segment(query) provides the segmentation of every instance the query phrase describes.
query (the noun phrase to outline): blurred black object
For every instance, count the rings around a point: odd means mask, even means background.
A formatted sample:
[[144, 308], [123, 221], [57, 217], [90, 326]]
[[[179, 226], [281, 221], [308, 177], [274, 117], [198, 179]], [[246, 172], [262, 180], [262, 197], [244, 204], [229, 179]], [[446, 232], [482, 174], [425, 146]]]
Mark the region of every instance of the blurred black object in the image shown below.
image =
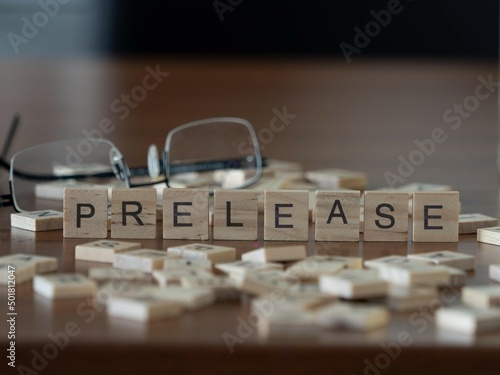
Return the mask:
[[[442, 57], [495, 58], [498, 54], [498, 34], [499, 0], [483, 0], [475, 2], [460, 0], [399, 0], [381, 1], [357, 0], [338, 2], [330, 0], [318, 0], [313, 2], [290, 0], [207, 0], [203, 1], [115, 0], [112, 52], [119, 55], [156, 54], [211, 54], [288, 56], [293, 55], [303, 56], [334, 55], [342, 56], [341, 42], [354, 46], [355, 26], [364, 31], [367, 24], [375, 19], [373, 14], [387, 9], [390, 2], [392, 6], [400, 5], [401, 11], [397, 14], [393, 14], [388, 25], [380, 27], [380, 31], [360, 50], [363, 57], [387, 56], [394, 57]], [[376, 31], [376, 26], [372, 25], [372, 31]]]

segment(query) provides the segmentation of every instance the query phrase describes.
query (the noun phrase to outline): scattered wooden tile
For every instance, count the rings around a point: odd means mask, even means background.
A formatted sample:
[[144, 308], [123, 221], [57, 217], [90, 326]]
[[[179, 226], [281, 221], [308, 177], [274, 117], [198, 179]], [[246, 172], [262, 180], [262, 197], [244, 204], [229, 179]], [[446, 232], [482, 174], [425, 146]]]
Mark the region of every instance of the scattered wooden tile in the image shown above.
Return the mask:
[[15, 285], [21, 284], [26, 282], [32, 280], [36, 272], [36, 264], [32, 262], [25, 262], [17, 260], [5, 259], [7, 257], [2, 257], [0, 260], [0, 285], [12, 286], [12, 281], [15, 281]]
[[484, 228], [494, 227], [498, 225], [498, 219], [478, 213], [471, 214], [459, 214], [459, 234], [473, 234], [477, 233], [477, 229]]
[[240, 299], [241, 293], [237, 287], [236, 283], [233, 279], [223, 276], [214, 276], [210, 277], [181, 277], [180, 280], [181, 286], [188, 288], [207, 288], [213, 291], [215, 295], [216, 301], [234, 301]]
[[35, 185], [35, 197], [39, 199], [44, 199], [58, 201], [62, 201], [64, 197], [64, 189], [67, 188], [82, 188], [82, 189], [95, 187], [95, 185], [89, 183], [85, 183], [74, 180], [63, 180], [59, 181], [50, 181], [52, 182], [39, 183]]
[[64, 223], [63, 236], [66, 238], [107, 238], [108, 208], [108, 192], [107, 188], [92, 187], [83, 189], [79, 188], [66, 188], [64, 191]]
[[385, 256], [387, 257], [376, 258], [369, 260], [365, 260], [364, 263], [365, 267], [370, 268], [379, 268], [387, 265], [396, 264], [406, 264], [410, 263], [419, 264], [428, 264], [430, 263], [419, 260], [414, 259], [404, 256], [395, 255]]
[[219, 246], [206, 244], [198, 244], [194, 244], [182, 245], [177, 246], [169, 247], [167, 251], [171, 254], [177, 254], [189, 259], [196, 258], [201, 258], [211, 260], [213, 264], [220, 263], [232, 262], [236, 260], [236, 249], [232, 247]]
[[437, 300], [438, 296], [437, 289], [430, 287], [407, 287], [395, 285], [390, 285], [387, 300], [387, 304], [389, 309], [400, 312], [404, 312], [415, 311], [421, 307], [429, 306], [433, 301]]
[[208, 240], [209, 226], [208, 220], [209, 216], [209, 194], [207, 190], [195, 189], [164, 189], [163, 196], [163, 239], [170, 239]]
[[474, 307], [479, 308], [500, 308], [500, 285], [483, 285], [481, 286], [467, 286], [463, 288], [462, 293], [462, 300], [464, 304]]
[[464, 270], [475, 270], [475, 262], [476, 260], [474, 256], [469, 255], [461, 253], [444, 250], [438, 251], [425, 253], [413, 254], [409, 254], [407, 258], [419, 260], [426, 262], [440, 265], [444, 265]]
[[197, 258], [183, 258], [179, 259], [166, 259], [164, 262], [164, 270], [181, 269], [200, 269], [204, 270], [211, 271], [212, 267], [212, 263], [209, 259]]
[[119, 280], [136, 281], [145, 279], [145, 275], [142, 271], [128, 269], [102, 268], [91, 268], [88, 272], [89, 278], [95, 280], [99, 281], [112, 280]]
[[245, 260], [235, 261], [235, 262], [219, 264], [214, 267], [219, 270], [228, 274], [243, 274], [249, 272], [261, 271], [266, 270], [283, 270], [284, 266], [280, 263], [276, 263], [270, 262], [267, 263], [248, 261]]
[[43, 210], [39, 211], [12, 213], [10, 218], [12, 227], [18, 228], [35, 232], [57, 230], [63, 229], [63, 213], [53, 210]]
[[267, 242], [269, 240], [284, 241], [308, 241], [309, 209], [309, 192], [305, 191], [282, 191], [265, 191], [264, 226], [264, 238]]
[[154, 321], [179, 317], [182, 312], [182, 307], [181, 303], [158, 298], [153, 294], [130, 294], [132, 295], [114, 297], [107, 305], [107, 312], [109, 316], [142, 322]]
[[163, 288], [172, 285], [180, 285], [181, 279], [192, 278], [212, 278], [215, 276], [210, 272], [203, 269], [195, 269], [183, 268], [181, 269], [164, 270], [159, 270], [153, 271], [153, 278], [158, 282], [159, 286]]
[[18, 254], [7, 255], [9, 256], [0, 257], [0, 262], [10, 261], [31, 263], [35, 263], [36, 273], [41, 274], [53, 272], [57, 271], [58, 267], [58, 262], [57, 258], [53, 257], [36, 255], [17, 253]]
[[458, 226], [459, 204], [459, 192], [415, 192], [413, 195], [413, 242], [458, 242]]
[[346, 269], [334, 275], [321, 275], [319, 278], [319, 283], [321, 291], [332, 294], [339, 297], [347, 299], [357, 299], [378, 297], [387, 295], [388, 291], [388, 282], [379, 277], [377, 270]]
[[265, 337], [272, 335], [302, 335], [309, 333], [316, 333], [319, 327], [318, 326], [315, 313], [307, 311], [274, 311], [273, 313], [260, 315], [258, 321], [257, 330], [260, 336]]
[[213, 231], [214, 240], [257, 240], [258, 226], [258, 192], [246, 190], [216, 190], [214, 194], [214, 233]]
[[188, 288], [173, 286], [169, 286], [159, 290], [154, 293], [155, 297], [166, 300], [181, 303], [183, 309], [190, 311], [198, 310], [204, 307], [207, 307], [215, 302], [215, 295], [214, 291], [208, 288]]
[[341, 188], [357, 190], [365, 190], [367, 186], [368, 178], [366, 173], [339, 169], [324, 169], [305, 172], [304, 176], [307, 180], [312, 182], [322, 189], [336, 189]]
[[141, 249], [128, 252], [114, 254], [113, 267], [119, 269], [137, 270], [143, 272], [150, 273], [154, 270], [163, 269], [165, 259], [173, 259], [180, 258], [180, 255], [170, 254], [164, 251], [149, 249]]
[[300, 312], [311, 311], [327, 303], [335, 302], [336, 298], [335, 296], [316, 295], [296, 294], [285, 294], [275, 301], [272, 295], [263, 296], [253, 299], [251, 306], [252, 311], [256, 313], [265, 313], [274, 310], [273, 312], [284, 312], [295, 311]]
[[359, 241], [360, 225], [360, 191], [316, 191], [315, 220], [315, 241]]
[[291, 282], [285, 279], [286, 274], [282, 271], [274, 270], [266, 270], [262, 271], [231, 275], [234, 279], [238, 288], [244, 292], [253, 295], [264, 295], [271, 292], [282, 292], [289, 291], [298, 285], [296, 283], [292, 284]]
[[341, 302], [337, 302], [321, 308], [317, 311], [317, 317], [319, 325], [326, 328], [333, 328], [363, 332], [376, 330], [389, 325], [390, 315], [386, 308], [381, 306], [362, 304], [357, 304]]
[[440, 330], [449, 331], [461, 334], [472, 335], [478, 333], [492, 331], [500, 329], [500, 309], [480, 309], [463, 306], [455, 306], [453, 307], [444, 307], [437, 310], [435, 316], [436, 327]]
[[272, 262], [285, 262], [299, 260], [306, 258], [306, 249], [304, 245], [290, 245], [284, 246], [264, 247], [244, 253], [241, 258], [244, 261], [261, 262], [259, 263]]
[[479, 242], [500, 246], [500, 226], [495, 227], [477, 229], [477, 241]]
[[100, 240], [94, 242], [78, 245], [75, 248], [75, 260], [82, 260], [100, 262], [113, 263], [115, 254], [134, 250], [142, 248], [140, 243], [139, 243], [109, 240]]
[[490, 264], [489, 267], [489, 278], [497, 282], [500, 282], [500, 264]]
[[406, 242], [408, 239], [408, 196], [405, 192], [388, 192], [366, 191], [364, 202], [364, 241]]
[[459, 288], [465, 285], [467, 281], [467, 273], [461, 269], [456, 268], [442, 265], [439, 266], [447, 270], [449, 274], [449, 278], [447, 282], [440, 284], [438, 284], [438, 287]]
[[290, 276], [296, 277], [302, 280], [317, 280], [320, 275], [327, 274], [331, 275], [336, 274], [346, 268], [346, 263], [344, 262], [333, 260], [329, 260], [330, 256], [313, 256], [292, 265], [286, 270], [286, 274]]
[[450, 276], [447, 268], [435, 265], [412, 263], [407, 263], [405, 264], [387, 264], [378, 268], [380, 277], [388, 281], [393, 284], [401, 285], [409, 287], [410, 286], [420, 285], [435, 286], [446, 284], [448, 281]]
[[130, 294], [147, 294], [159, 290], [158, 286], [142, 281], [120, 280], [114, 279], [108, 282], [107, 282], [100, 287], [98, 292], [96, 296], [98, 301], [99, 302], [105, 305], [107, 305], [110, 300], [116, 296], [120, 296]]
[[90, 297], [94, 295], [97, 289], [97, 285], [92, 281], [82, 275], [74, 273], [66, 273], [64, 274], [36, 275], [33, 280], [33, 287], [35, 292], [49, 299], [66, 299]]
[[[112, 207], [111, 238], [122, 239], [132, 238], [143, 239], [156, 239], [157, 193], [155, 189], [147, 189], [143, 188], [137, 189], [115, 189], [112, 190]], [[164, 189], [168, 191], [174, 189]]]

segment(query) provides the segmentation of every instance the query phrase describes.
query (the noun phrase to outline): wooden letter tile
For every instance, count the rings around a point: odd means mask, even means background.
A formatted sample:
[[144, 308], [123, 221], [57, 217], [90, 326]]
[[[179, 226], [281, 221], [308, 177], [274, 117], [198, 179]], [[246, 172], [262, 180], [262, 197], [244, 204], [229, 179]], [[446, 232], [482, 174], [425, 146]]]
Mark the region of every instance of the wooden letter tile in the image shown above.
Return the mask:
[[107, 188], [90, 188], [86, 189], [72, 188], [66, 188], [64, 191], [64, 225], [63, 236], [66, 238], [107, 238], [108, 205], [108, 193]]
[[31, 263], [35, 265], [36, 270], [35, 270], [37, 274], [50, 273], [58, 270], [58, 262], [57, 258], [53, 257], [36, 255], [26, 254], [17, 253], [0, 258], [0, 262], [5, 262], [12, 261], [24, 263]]
[[157, 297], [151, 293], [137, 293], [126, 295], [114, 297], [108, 304], [107, 309], [108, 316], [142, 322], [163, 320], [165, 319], [179, 317], [182, 312], [182, 305], [178, 302], [165, 300]]
[[244, 253], [241, 258], [244, 261], [261, 262], [259, 263], [270, 262], [283, 262], [294, 261], [298, 260], [305, 259], [306, 255], [306, 250], [305, 246], [301, 245], [290, 245], [286, 246], [276, 246], [272, 247], [266, 246], [259, 249], [254, 250]]
[[364, 241], [406, 242], [408, 238], [408, 194], [404, 192], [387, 192], [370, 191], [365, 192], [364, 205]]
[[435, 318], [437, 328], [440, 330], [448, 331], [461, 334], [473, 335], [477, 333], [500, 329], [500, 309], [480, 309], [462, 306], [440, 308], [436, 311]]
[[389, 286], [388, 282], [379, 277], [377, 270], [348, 269], [334, 275], [321, 275], [319, 278], [319, 283], [321, 291], [332, 294], [339, 297], [347, 299], [354, 299], [378, 297], [387, 295]]
[[315, 241], [359, 241], [360, 225], [360, 191], [316, 191], [315, 224]]
[[140, 249], [128, 252], [115, 254], [113, 264], [114, 268], [130, 270], [137, 270], [148, 273], [152, 273], [152, 270], [163, 269], [165, 259], [180, 258], [180, 255], [170, 254], [164, 251], [149, 249]]
[[487, 309], [488, 308], [500, 308], [500, 285], [483, 285], [481, 286], [467, 286], [463, 288], [462, 293], [462, 301], [467, 305], [474, 307]]
[[489, 278], [497, 282], [500, 282], [500, 264], [490, 264], [489, 267]]
[[257, 240], [258, 204], [258, 192], [245, 190], [217, 190], [214, 194], [214, 240]]
[[309, 199], [309, 192], [305, 191], [265, 191], [265, 197], [264, 220], [264, 240], [291, 241], [308, 241], [308, 235]]
[[16, 285], [32, 280], [36, 272], [36, 264], [32, 262], [25, 262], [17, 260], [9, 259], [7, 255], [7, 257], [0, 257], [0, 285], [9, 285], [9, 281], [13, 281], [13, 275], [15, 275], [15, 281]]
[[415, 192], [413, 195], [413, 242], [458, 242], [459, 192]]
[[156, 219], [157, 193], [155, 189], [136, 189], [113, 189], [112, 194], [112, 212], [111, 237], [119, 239], [123, 238], [156, 239]]
[[15, 213], [11, 213], [11, 226], [17, 228], [38, 232], [39, 231], [59, 230], [63, 228], [63, 215], [61, 212], [52, 210], [41, 210], [43, 211], [38, 211]]
[[109, 240], [100, 240], [94, 242], [78, 245], [75, 248], [75, 260], [82, 260], [100, 262], [113, 263], [115, 254], [134, 250], [142, 248], [140, 243], [125, 242]]
[[163, 196], [163, 239], [180, 239], [203, 240], [208, 240], [209, 226], [209, 194], [207, 190], [193, 189], [164, 189]]

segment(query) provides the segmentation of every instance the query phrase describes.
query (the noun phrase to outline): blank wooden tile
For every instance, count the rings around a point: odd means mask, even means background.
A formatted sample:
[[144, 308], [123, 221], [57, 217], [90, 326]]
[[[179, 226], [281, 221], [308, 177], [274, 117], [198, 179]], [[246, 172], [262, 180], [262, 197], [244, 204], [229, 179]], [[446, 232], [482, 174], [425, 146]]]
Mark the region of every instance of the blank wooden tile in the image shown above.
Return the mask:
[[75, 248], [75, 260], [82, 260], [100, 262], [113, 263], [115, 254], [134, 250], [142, 248], [140, 243], [109, 240], [100, 240], [94, 242], [78, 245]]
[[405, 256], [393, 255], [389, 256], [367, 260], [364, 261], [364, 266], [368, 268], [378, 268], [382, 267], [386, 265], [396, 264], [406, 264], [410, 263], [421, 264], [429, 264], [429, 262], [425, 262], [421, 260], [412, 259]]
[[436, 327], [440, 330], [448, 331], [461, 334], [473, 335], [477, 333], [495, 331], [500, 330], [500, 309], [481, 309], [464, 306], [456, 306], [452, 307], [444, 307], [437, 310], [435, 316]]
[[156, 216], [157, 194], [155, 189], [139, 189], [113, 189], [112, 194], [112, 212], [111, 237], [118, 239], [124, 238], [151, 239], [156, 239]]
[[265, 263], [261, 262], [247, 261], [245, 260], [235, 261], [236, 262], [218, 264], [214, 267], [217, 269], [228, 274], [243, 274], [249, 272], [261, 271], [266, 270], [283, 270], [284, 267], [283, 264], [270, 262]]
[[31, 263], [35, 264], [35, 271], [37, 274], [41, 274], [53, 272], [57, 271], [58, 267], [58, 260], [54, 257], [35, 255], [18, 253], [2, 257], [0, 257], [0, 262], [5, 262], [12, 261], [24, 263]]
[[473, 234], [477, 233], [477, 230], [481, 228], [486, 228], [493, 227], [498, 225], [498, 219], [485, 215], [478, 213], [471, 214], [459, 214], [459, 234]]
[[245, 190], [217, 190], [214, 194], [214, 240], [257, 240], [258, 226], [257, 228], [258, 218], [258, 192]]
[[323, 307], [318, 310], [317, 315], [318, 324], [322, 327], [327, 328], [336, 328], [345, 330], [365, 332], [376, 330], [388, 326], [390, 319], [390, 315], [388, 311], [385, 307], [365, 304], [358, 304], [342, 302], [337, 302]]
[[464, 304], [474, 307], [481, 308], [500, 308], [500, 285], [483, 285], [479, 286], [467, 286], [463, 288], [462, 293], [462, 300]]
[[121, 318], [141, 322], [156, 321], [179, 317], [182, 312], [182, 307], [181, 303], [167, 300], [159, 298], [152, 294], [132, 294], [124, 296], [116, 296], [107, 304], [107, 313], [110, 317]]
[[[116, 296], [128, 295], [133, 294], [148, 294], [153, 292], [159, 290], [159, 287], [157, 286], [141, 280], [112, 280], [107, 282], [100, 287], [97, 296], [99, 302], [106, 305], [112, 299]], [[122, 270], [116, 270], [119, 271], [124, 271]]]
[[285, 262], [299, 260], [306, 258], [306, 249], [304, 245], [288, 245], [286, 246], [266, 246], [259, 249], [254, 250], [244, 253], [241, 258], [244, 261], [250, 261], [263, 263], [266, 262]]
[[415, 192], [413, 195], [413, 242], [458, 242], [459, 237], [458, 232], [459, 196], [459, 192]]
[[0, 260], [0, 285], [13, 286], [12, 281], [15, 275], [15, 285], [21, 284], [26, 282], [32, 280], [36, 272], [36, 264], [32, 262], [25, 262], [17, 260], [5, 259], [8, 257], [2, 257]]
[[88, 272], [88, 278], [99, 281], [110, 280], [127, 280], [134, 281], [139, 280], [143, 280], [147, 277], [144, 272], [136, 270], [119, 269], [111, 268], [91, 268]]
[[265, 191], [265, 197], [264, 220], [264, 240], [291, 241], [308, 241], [309, 192], [305, 191]]
[[67, 274], [36, 275], [33, 280], [33, 288], [35, 292], [49, 299], [68, 299], [77, 298], [92, 297], [97, 290], [97, 286], [94, 282], [79, 274], [73, 273], [65, 273]]
[[437, 289], [432, 287], [408, 287], [397, 285], [390, 285], [387, 300], [387, 305], [392, 311], [404, 312], [415, 311], [422, 307], [430, 306], [438, 297]]
[[274, 270], [263, 270], [263, 271], [243, 273], [241, 274], [235, 274], [231, 275], [235, 281], [239, 289], [244, 292], [253, 295], [264, 295], [271, 292], [284, 291], [289, 291], [293, 284], [286, 280], [284, 271]]
[[339, 297], [347, 299], [354, 299], [378, 297], [387, 295], [389, 284], [379, 276], [377, 270], [346, 269], [334, 275], [321, 275], [319, 278], [319, 283], [321, 291], [332, 294]]
[[495, 281], [500, 282], [500, 264], [490, 264], [489, 267], [489, 277], [490, 279]]
[[64, 225], [63, 236], [66, 238], [107, 238], [108, 209], [108, 192], [107, 188], [88, 188], [84, 189], [76, 188], [66, 188], [64, 191]]
[[475, 270], [475, 257], [470, 255], [451, 251], [441, 250], [443, 251], [427, 252], [429, 253], [412, 254], [408, 255], [408, 258], [441, 265], [444, 265], [464, 270]]
[[275, 312], [286, 312], [293, 311], [304, 312], [311, 311], [327, 303], [335, 301], [337, 297], [331, 296], [326, 297], [315, 295], [301, 295], [285, 294], [275, 301], [271, 301], [270, 296], [258, 297], [252, 300], [251, 305], [252, 311], [257, 314], [268, 312], [271, 303]]
[[63, 228], [63, 213], [53, 210], [41, 210], [43, 211], [24, 212], [11, 214], [11, 226], [17, 228], [38, 232], [43, 231], [59, 230]]
[[295, 311], [274, 311], [271, 313], [259, 315], [260, 319], [259, 319], [257, 327], [258, 334], [263, 337], [267, 337], [271, 335], [297, 335], [298, 337], [302, 337], [306, 334], [315, 334], [319, 329], [315, 313], [310, 311]]
[[119, 253], [114, 254], [113, 267], [119, 269], [138, 270], [143, 272], [150, 273], [154, 270], [163, 269], [165, 259], [171, 259], [180, 258], [180, 255], [170, 254], [164, 251], [149, 249], [140, 249], [127, 252]]
[[304, 175], [307, 180], [312, 182], [322, 189], [336, 189], [340, 188], [362, 190], [366, 189], [368, 179], [366, 172], [361, 172], [338, 169], [325, 169], [321, 170], [308, 171]]
[[200, 189], [164, 189], [163, 198], [163, 239], [170, 239], [208, 240], [209, 226], [209, 195], [208, 191]]
[[181, 279], [192, 278], [209, 278], [214, 277], [213, 273], [204, 269], [188, 268], [181, 268], [179, 269], [169, 269], [157, 270], [153, 271], [153, 277], [158, 283], [160, 287], [164, 288], [168, 286], [174, 285], [178, 285], [181, 283]]
[[207, 259], [211, 261], [215, 264], [220, 263], [232, 262], [236, 260], [236, 249], [232, 247], [220, 246], [205, 244], [189, 244], [187, 245], [172, 246], [167, 249], [168, 253], [181, 255], [185, 258], [202, 258]]
[[408, 239], [408, 194], [404, 192], [385, 192], [370, 191], [365, 192], [364, 207], [364, 241], [406, 242]]
[[315, 241], [359, 241], [360, 225], [360, 191], [316, 191], [315, 216]]
[[495, 227], [477, 229], [477, 241], [479, 242], [500, 246], [500, 226]]

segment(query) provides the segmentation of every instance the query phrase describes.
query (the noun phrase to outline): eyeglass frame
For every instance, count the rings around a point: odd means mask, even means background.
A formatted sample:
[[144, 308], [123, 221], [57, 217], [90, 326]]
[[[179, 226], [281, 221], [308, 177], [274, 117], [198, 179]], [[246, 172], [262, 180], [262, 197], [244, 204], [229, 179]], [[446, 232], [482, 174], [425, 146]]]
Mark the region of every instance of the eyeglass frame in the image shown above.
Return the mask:
[[[148, 166], [129, 168], [122, 154], [113, 143], [100, 137], [99, 141], [107, 143], [111, 146], [111, 150], [115, 153], [110, 160], [112, 172], [101, 172], [90, 174], [56, 175], [29, 175], [15, 170], [10, 166], [17, 155], [28, 150], [32, 147], [16, 152], [12, 157], [10, 163], [5, 161], [0, 155], [0, 166], [9, 170], [9, 194], [0, 195], [0, 207], [7, 207], [12, 206], [18, 212], [26, 211], [20, 209], [14, 197], [12, 183], [15, 174], [28, 179], [37, 180], [53, 181], [88, 178], [106, 178], [115, 177], [119, 180], [125, 182], [126, 188], [134, 188], [150, 186], [165, 183], [168, 188], [172, 188], [169, 183], [170, 178], [173, 174], [185, 172], [201, 172], [228, 169], [245, 169], [237, 166], [244, 164], [245, 159], [220, 160], [177, 165], [184, 169], [175, 173], [171, 173], [171, 168], [167, 168], [171, 147], [171, 141], [173, 136], [180, 131], [196, 126], [214, 123], [236, 123], [245, 126], [249, 133], [255, 151], [256, 174], [253, 178], [234, 189], [244, 189], [256, 183], [262, 176], [265, 160], [262, 156], [257, 136], [251, 123], [244, 119], [235, 117], [216, 117], [189, 122], [179, 126], [168, 132], [161, 157], [158, 161], [159, 173], [165, 175], [162, 179], [149, 182], [132, 184], [130, 180], [135, 176], [149, 176], [151, 168], [148, 151]], [[11, 124], [17, 126], [20, 120], [17, 114]]]

